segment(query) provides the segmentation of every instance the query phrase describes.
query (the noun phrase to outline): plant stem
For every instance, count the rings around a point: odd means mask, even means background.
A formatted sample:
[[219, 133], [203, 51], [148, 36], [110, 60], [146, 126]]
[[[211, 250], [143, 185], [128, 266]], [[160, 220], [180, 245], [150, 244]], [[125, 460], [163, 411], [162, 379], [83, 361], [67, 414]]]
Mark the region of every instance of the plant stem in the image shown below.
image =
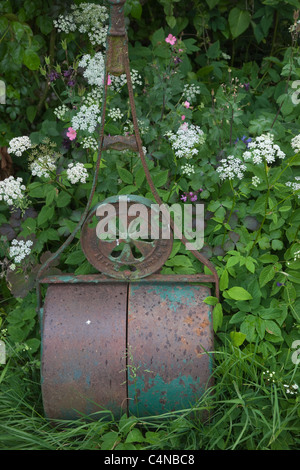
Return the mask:
[[269, 182], [267, 169], [267, 165], [266, 160], [264, 160], [264, 164], [266, 180], [267, 184], [267, 191], [265, 203], [265, 213], [263, 219], [259, 228], [256, 236], [250, 251], [249, 254], [250, 257], [252, 253], [257, 241], [259, 237], [263, 226], [266, 219], [267, 213], [268, 201], [270, 193], [270, 187]]

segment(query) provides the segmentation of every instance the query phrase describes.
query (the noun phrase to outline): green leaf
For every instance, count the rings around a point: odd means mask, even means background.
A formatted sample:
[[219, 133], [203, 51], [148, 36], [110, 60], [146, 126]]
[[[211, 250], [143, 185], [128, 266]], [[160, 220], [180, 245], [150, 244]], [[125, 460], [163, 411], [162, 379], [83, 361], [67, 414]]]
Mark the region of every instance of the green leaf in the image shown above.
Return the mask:
[[252, 342], [255, 340], [256, 334], [256, 317], [254, 316], [247, 316], [240, 326], [240, 329], [241, 333], [245, 334], [246, 336], [247, 341]]
[[249, 12], [235, 7], [230, 11], [228, 19], [229, 24], [231, 33], [233, 38], [235, 38], [242, 34], [248, 27], [250, 23], [251, 19], [251, 16]]
[[39, 68], [40, 64], [40, 60], [39, 55], [35, 52], [29, 49], [27, 49], [24, 51], [23, 58], [23, 62], [26, 67], [31, 70], [36, 70]]
[[206, 297], [203, 301], [205, 304], [210, 305], [215, 305], [219, 302], [217, 297], [211, 296], [207, 296], [209, 297]]
[[134, 428], [129, 432], [127, 437], [125, 443], [144, 442], [145, 440], [140, 430], [136, 428]]
[[280, 328], [274, 321], [270, 320], [266, 320], [265, 322], [265, 326], [266, 330], [269, 334], [274, 335], [280, 337], [281, 337], [281, 330]]
[[58, 195], [56, 203], [58, 207], [63, 207], [67, 206], [70, 202], [72, 198], [71, 195], [64, 191], [61, 191]]
[[173, 16], [166, 16], [166, 20], [168, 25], [169, 25], [169, 27], [173, 29], [176, 25], [176, 18]]
[[248, 291], [241, 287], [235, 286], [226, 291], [230, 298], [236, 300], [250, 300], [253, 298], [251, 294]]
[[229, 279], [228, 274], [228, 272], [225, 268], [220, 278], [220, 290], [222, 291], [228, 288]]
[[231, 333], [230, 331], [230, 337], [232, 342], [234, 346], [238, 347], [242, 345], [246, 338], [246, 336], [244, 333], [232, 331]]
[[68, 256], [65, 262], [67, 263], [65, 264], [75, 265], [79, 265], [86, 260], [84, 253], [83, 254], [82, 250], [77, 250], [68, 255]]
[[45, 222], [52, 219], [54, 215], [54, 208], [53, 206], [49, 206], [51, 207], [45, 205], [41, 210], [41, 211], [38, 216], [37, 221], [39, 226], [43, 225]]
[[169, 171], [167, 170], [164, 171], [162, 171], [158, 174], [154, 176], [152, 176], [153, 181], [156, 188], [158, 188], [162, 186], [167, 183]]
[[167, 260], [165, 264], [167, 266], [177, 266], [192, 267], [192, 263], [189, 257], [184, 255], [175, 255], [174, 258]]
[[221, 303], [219, 303], [214, 307], [213, 314], [213, 329], [215, 333], [216, 333], [218, 329], [222, 326], [223, 318], [223, 311]]
[[119, 175], [121, 179], [124, 183], [129, 184], [131, 185], [133, 182], [133, 176], [129, 171], [124, 168], [120, 167], [117, 167], [117, 170]]
[[262, 287], [274, 278], [276, 272], [272, 264], [268, 266], [265, 266], [262, 270], [259, 277], [259, 281], [260, 287]]
[[36, 106], [28, 106], [26, 109], [26, 113], [27, 117], [31, 124], [34, 120], [36, 115], [37, 110]]

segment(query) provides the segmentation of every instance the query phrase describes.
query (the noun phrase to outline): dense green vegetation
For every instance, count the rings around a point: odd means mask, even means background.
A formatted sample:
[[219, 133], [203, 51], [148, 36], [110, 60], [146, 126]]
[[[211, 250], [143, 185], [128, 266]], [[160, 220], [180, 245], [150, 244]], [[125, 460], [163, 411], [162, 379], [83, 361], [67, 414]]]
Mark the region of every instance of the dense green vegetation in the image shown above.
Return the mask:
[[[195, 410], [210, 410], [210, 421], [202, 423], [194, 409], [152, 418], [123, 417], [119, 422], [99, 420], [52, 428], [43, 416], [39, 384], [40, 338], [35, 287], [36, 274], [43, 261], [60, 246], [74, 229], [88, 200], [97, 158], [99, 119], [101, 111], [107, 18], [101, 2], [66, 2], [34, 0], [3, 0], [0, 5], [0, 78], [6, 85], [6, 101], [0, 99], [0, 245], [1, 261], [0, 340], [6, 345], [7, 361], [0, 368], [0, 449], [7, 449], [245, 449], [296, 449], [299, 445], [299, 385], [300, 255], [300, 50], [299, 0], [191, 0], [128, 0], [125, 7], [130, 59], [138, 119], [149, 171], [164, 203], [205, 204], [205, 243], [201, 251], [216, 267], [220, 280], [221, 302], [213, 294], [205, 301], [214, 305], [215, 357], [215, 385], [199, 401]], [[97, 186], [92, 205], [112, 195], [135, 194], [153, 199], [138, 154], [112, 151], [103, 155]], [[110, 77], [105, 134], [120, 135], [133, 132], [126, 84], [122, 78]], [[161, 272], [191, 274], [209, 271], [176, 239], [172, 253]], [[96, 273], [82, 252], [78, 235], [53, 267], [52, 272]]]

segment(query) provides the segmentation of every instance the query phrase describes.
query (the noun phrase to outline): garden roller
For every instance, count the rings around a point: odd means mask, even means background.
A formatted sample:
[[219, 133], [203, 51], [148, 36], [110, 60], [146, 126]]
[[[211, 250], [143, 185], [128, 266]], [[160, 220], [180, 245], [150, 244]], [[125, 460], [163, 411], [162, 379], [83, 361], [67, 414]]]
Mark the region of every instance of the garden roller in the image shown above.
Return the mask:
[[[151, 231], [155, 223], [161, 228], [161, 218], [166, 217], [157, 208], [164, 207], [151, 178], [146, 162], [138, 127], [131, 80], [123, 9], [125, 0], [110, 0], [110, 24], [108, 33], [98, 157], [91, 191], [87, 204], [75, 229], [57, 251], [50, 256], [40, 269], [37, 279], [38, 311], [40, 316], [42, 344], [41, 361], [41, 386], [45, 415], [50, 419], [76, 419], [81, 416], [97, 416], [97, 412], [105, 410], [117, 417], [124, 413], [137, 416], [156, 415], [190, 407], [197, 402], [206, 388], [212, 384], [212, 354], [213, 346], [212, 307], [203, 301], [211, 292], [211, 286], [215, 283], [215, 296], [219, 296], [218, 276], [214, 267], [198, 250], [190, 250], [198, 260], [208, 267], [212, 274], [178, 275], [160, 274], [161, 269], [171, 254], [176, 227], [171, 217], [168, 222], [170, 237], [134, 237], [129, 228], [134, 221], [134, 215], [129, 215], [137, 203], [141, 209], [138, 222]], [[156, 205], [154, 210], [153, 201], [137, 195], [113, 196], [102, 201], [91, 209], [91, 204], [96, 188], [102, 152], [112, 148], [118, 150], [129, 148], [139, 154]], [[104, 136], [108, 74], [126, 74], [134, 131], [134, 136]], [[52, 263], [72, 241], [79, 230], [82, 250], [87, 260], [96, 269], [96, 274], [82, 275], [65, 274], [51, 275], [48, 269]], [[113, 218], [118, 221], [118, 230], [106, 239], [99, 236], [98, 228], [105, 218], [108, 228]], [[42, 304], [42, 285], [46, 286], [46, 295]], [[187, 246], [187, 239], [181, 234], [181, 241]], [[157, 218], [151, 217], [156, 210]]]

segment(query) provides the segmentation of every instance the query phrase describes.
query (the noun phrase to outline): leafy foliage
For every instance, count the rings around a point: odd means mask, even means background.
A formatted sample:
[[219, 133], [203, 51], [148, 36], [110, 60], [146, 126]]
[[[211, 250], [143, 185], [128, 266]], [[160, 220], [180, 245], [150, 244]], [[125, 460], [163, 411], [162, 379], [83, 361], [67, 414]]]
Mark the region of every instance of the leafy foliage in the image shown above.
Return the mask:
[[[147, 1], [127, 0], [125, 8], [131, 66], [134, 77], [136, 108], [149, 171], [164, 203], [205, 204], [205, 244], [201, 251], [216, 267], [220, 280], [221, 302], [213, 294], [204, 301], [214, 306], [214, 327], [217, 351], [225, 353], [224, 364], [217, 361], [216, 377], [219, 385], [213, 424], [206, 430], [187, 413], [155, 427], [124, 416], [119, 423], [99, 424], [99, 439], [88, 442], [103, 449], [180, 448], [275, 448], [296, 448], [298, 395], [286, 397], [282, 383], [299, 382], [299, 373], [290, 358], [294, 342], [299, 339], [300, 299], [300, 242], [299, 169], [299, 148], [291, 145], [291, 140], [300, 134], [299, 105], [300, 64], [298, 0], [261, 0], [256, 2], [209, 0], [163, 0]], [[4, 0], [0, 7], [0, 79], [6, 84], [6, 100], [0, 102], [0, 137], [1, 181], [11, 174], [22, 178], [27, 191], [22, 206], [12, 212], [2, 197], [0, 201], [1, 269], [2, 309], [0, 339], [6, 340], [12, 364], [20, 363], [36, 375], [40, 341], [34, 286], [37, 270], [75, 228], [85, 207], [92, 185], [97, 156], [98, 128], [86, 129], [78, 115], [83, 106], [95, 106], [96, 122], [101, 108], [101, 92], [84, 76], [83, 56], [104, 52], [103, 43], [96, 47], [85, 32], [56, 30], [52, 21], [65, 13], [66, 4], [36, 0], [14, 1]], [[104, 153], [92, 206], [113, 194], [138, 194], [153, 200], [141, 162], [136, 153], [111, 151]], [[127, 135], [133, 132], [125, 83], [111, 77], [105, 135]], [[170, 256], [161, 273], [211, 273], [176, 239]], [[95, 273], [81, 250], [78, 232], [72, 244], [52, 267], [52, 272]], [[243, 157], [256, 139], [269, 133], [286, 157], [268, 161], [269, 155], [258, 164]], [[188, 144], [195, 152], [192, 159], [180, 155], [171, 141], [183, 124], [188, 131], [194, 125], [203, 132], [203, 141], [192, 146], [193, 132]], [[33, 241], [32, 253], [16, 266], [9, 254], [10, 243], [16, 238]], [[247, 165], [242, 177], [223, 178], [217, 170], [230, 155]], [[10, 153], [11, 165], [5, 152], [14, 137], [30, 136], [33, 147], [21, 156]], [[83, 181], [71, 182], [67, 165], [81, 163], [88, 174]], [[281, 378], [272, 389], [262, 378], [262, 370], [275, 370]], [[42, 156], [47, 162], [42, 174], [33, 174]], [[199, 407], [213, 406], [208, 396]], [[68, 130], [78, 124], [74, 139]], [[99, 79], [100, 68], [93, 79]]]

